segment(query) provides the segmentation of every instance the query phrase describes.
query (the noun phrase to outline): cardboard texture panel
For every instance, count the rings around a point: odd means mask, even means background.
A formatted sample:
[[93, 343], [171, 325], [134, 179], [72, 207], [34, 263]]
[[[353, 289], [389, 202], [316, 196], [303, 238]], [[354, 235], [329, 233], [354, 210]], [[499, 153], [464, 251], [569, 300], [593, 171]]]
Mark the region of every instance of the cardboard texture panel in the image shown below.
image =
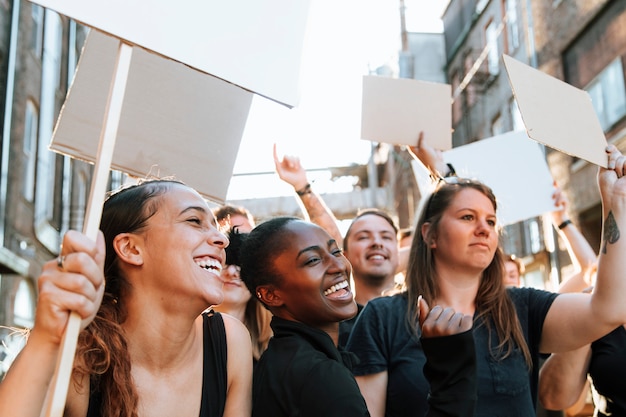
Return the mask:
[[198, 70], [230, 82], [255, 93], [291, 107], [298, 104], [300, 67], [308, 18], [310, 0], [247, 0], [234, 2], [213, 0], [152, 0], [148, 1], [106, 0], [32, 0], [33, 2], [69, 17], [86, 25], [190, 66]]
[[[219, 203], [224, 202], [251, 104], [253, 94], [225, 81], [212, 77], [172, 60], [167, 59], [138, 47], [134, 48], [111, 167], [140, 178], [151, 176], [174, 176], [197, 190], [207, 198]], [[56, 125], [50, 148], [55, 151], [95, 163], [112, 75], [114, 69], [119, 40], [91, 29], [75, 77]]]
[[[529, 139], [525, 132], [511, 132], [488, 138], [444, 152], [444, 161], [453, 165], [459, 177], [478, 179], [492, 189], [497, 199], [498, 204], [497, 217], [501, 225], [508, 225], [550, 212], [554, 210], [552, 195], [554, 191], [553, 180], [542, 150], [536, 142]], [[430, 195], [436, 184], [428, 177], [426, 168], [418, 161], [413, 161], [413, 168], [421, 195]]]
[[407, 79], [401, 79], [376, 76], [363, 76], [362, 101], [361, 138], [372, 141], [389, 143], [397, 145], [417, 145], [419, 133], [423, 131], [426, 139], [435, 149], [448, 150], [452, 147], [451, 109], [451, 85], [445, 84]]
[[605, 150], [607, 143], [605, 135], [592, 105], [591, 98], [588, 93], [542, 72], [508, 56], [502, 55], [511, 86], [519, 107], [529, 137], [552, 148], [606, 168], [608, 163], [608, 159]]

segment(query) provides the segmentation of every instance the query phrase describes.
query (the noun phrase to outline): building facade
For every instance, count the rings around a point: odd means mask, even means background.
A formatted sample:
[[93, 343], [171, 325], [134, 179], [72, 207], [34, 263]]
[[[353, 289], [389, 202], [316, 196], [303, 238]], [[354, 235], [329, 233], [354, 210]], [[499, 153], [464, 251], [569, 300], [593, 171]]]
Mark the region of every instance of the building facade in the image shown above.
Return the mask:
[[0, 5], [0, 92], [1, 121], [2, 129], [0, 156], [0, 325], [0, 378], [23, 342], [23, 335], [13, 329], [32, 327], [37, 295], [37, 279], [44, 263], [58, 254], [63, 233], [70, 228], [81, 230], [88, 194], [92, 167], [88, 164], [51, 152], [48, 148], [56, 122], [74, 73], [79, 55], [87, 33], [86, 29], [61, 15], [24, 0], [1, 0]]

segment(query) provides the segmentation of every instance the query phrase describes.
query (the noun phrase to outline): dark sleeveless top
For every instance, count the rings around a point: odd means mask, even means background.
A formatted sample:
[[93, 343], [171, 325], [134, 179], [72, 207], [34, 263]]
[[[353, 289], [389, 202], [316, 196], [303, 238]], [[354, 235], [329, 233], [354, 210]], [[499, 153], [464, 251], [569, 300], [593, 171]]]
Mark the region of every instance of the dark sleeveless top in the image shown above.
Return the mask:
[[[226, 396], [227, 378], [227, 369], [226, 365], [227, 359], [226, 334], [223, 319], [220, 313], [209, 310], [203, 313], [204, 352], [203, 357], [203, 380], [201, 406], [199, 417], [221, 417], [224, 412]], [[87, 417], [101, 417], [100, 411], [102, 400], [101, 392], [96, 389], [90, 396]]]

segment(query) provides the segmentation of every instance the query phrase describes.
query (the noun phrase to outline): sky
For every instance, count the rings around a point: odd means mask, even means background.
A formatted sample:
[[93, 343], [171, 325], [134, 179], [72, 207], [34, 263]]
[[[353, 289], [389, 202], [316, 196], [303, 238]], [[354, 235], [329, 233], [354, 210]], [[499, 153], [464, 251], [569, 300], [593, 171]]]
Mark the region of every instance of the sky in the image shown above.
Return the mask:
[[[300, 78], [300, 100], [297, 106], [291, 109], [259, 96], [255, 95], [237, 157], [227, 199], [228, 200], [293, 194], [291, 188], [280, 181], [274, 171], [272, 148], [276, 142], [279, 155], [298, 155], [304, 167], [315, 171], [309, 172], [309, 178], [315, 180], [321, 192], [343, 192], [351, 188], [350, 180], [337, 183], [329, 182], [329, 172], [317, 171], [322, 168], [367, 163], [372, 145], [370, 141], [360, 139], [361, 88], [362, 76], [385, 64], [397, 66], [397, 55], [400, 48], [400, 2], [385, 0], [312, 0], [309, 13], [309, 22], [305, 41]], [[405, 0], [407, 30], [415, 32], [442, 32], [440, 17], [448, 0]], [[260, 176], [241, 175], [251, 173], [267, 173]]]

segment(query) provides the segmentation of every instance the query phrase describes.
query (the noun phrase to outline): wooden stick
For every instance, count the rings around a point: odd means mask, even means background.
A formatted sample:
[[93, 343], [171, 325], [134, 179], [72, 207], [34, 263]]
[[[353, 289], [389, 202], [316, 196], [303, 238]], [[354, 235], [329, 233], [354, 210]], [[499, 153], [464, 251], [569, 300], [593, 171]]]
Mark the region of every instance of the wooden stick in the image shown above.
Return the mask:
[[[113, 153], [116, 140], [132, 55], [132, 46], [120, 40], [117, 58], [103, 123], [99, 145], [86, 213], [83, 233], [95, 241], [97, 237], [106, 191]], [[80, 330], [81, 318], [76, 312], [72, 312], [69, 319], [62, 341], [61, 350], [55, 373], [48, 395], [50, 397], [45, 408], [47, 417], [62, 417], [64, 412], [68, 389], [72, 371], [78, 336]]]

